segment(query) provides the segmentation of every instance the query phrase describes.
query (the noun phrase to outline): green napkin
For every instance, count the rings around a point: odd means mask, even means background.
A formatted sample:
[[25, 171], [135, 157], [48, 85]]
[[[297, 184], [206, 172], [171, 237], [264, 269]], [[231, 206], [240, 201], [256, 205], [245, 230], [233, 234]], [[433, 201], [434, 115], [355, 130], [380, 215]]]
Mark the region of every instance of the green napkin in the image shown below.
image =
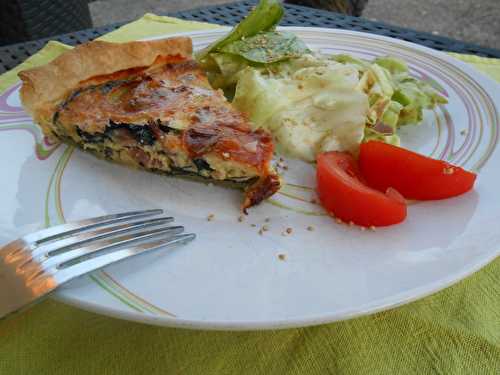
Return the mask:
[[[49, 299], [18, 316], [0, 322], [0, 374], [100, 374], [281, 374], [500, 374], [500, 258], [487, 267], [454, 286], [432, 296], [399, 308], [357, 319], [310, 328], [257, 332], [226, 332], [192, 331], [143, 325], [92, 314]], [[175, 32], [212, 28], [219, 26], [147, 14], [140, 19], [100, 38], [112, 41], [125, 41]], [[16, 82], [18, 70], [46, 63], [70, 47], [52, 41], [42, 50], [15, 69], [0, 76], [0, 92]], [[453, 54], [458, 58], [471, 64], [500, 82], [500, 60]]]

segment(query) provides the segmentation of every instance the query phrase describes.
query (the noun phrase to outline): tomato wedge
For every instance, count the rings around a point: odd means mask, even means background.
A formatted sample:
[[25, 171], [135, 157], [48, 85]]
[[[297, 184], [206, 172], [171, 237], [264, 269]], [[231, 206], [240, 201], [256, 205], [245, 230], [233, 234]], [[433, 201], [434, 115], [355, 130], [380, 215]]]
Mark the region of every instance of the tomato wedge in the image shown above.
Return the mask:
[[370, 141], [360, 145], [359, 167], [362, 174], [369, 186], [381, 191], [385, 191], [390, 187], [394, 188], [407, 199], [426, 200], [444, 199], [462, 194], [472, 189], [476, 178], [475, 174], [441, 160], [433, 159], [405, 149], [378, 141]]
[[360, 172], [356, 161], [351, 154], [343, 152], [327, 152], [319, 155], [317, 159], [317, 188], [320, 201], [327, 211], [344, 221], [353, 223], [363, 226], [386, 226], [402, 222], [406, 217], [407, 211], [404, 199], [395, 189], [389, 189], [385, 194], [366, 186]]

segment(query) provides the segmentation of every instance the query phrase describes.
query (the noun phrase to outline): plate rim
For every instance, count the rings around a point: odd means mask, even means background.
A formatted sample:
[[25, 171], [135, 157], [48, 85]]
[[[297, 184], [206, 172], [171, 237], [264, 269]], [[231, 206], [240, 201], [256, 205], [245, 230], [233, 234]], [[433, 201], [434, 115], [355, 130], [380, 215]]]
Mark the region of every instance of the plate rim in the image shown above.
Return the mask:
[[114, 318], [165, 327], [208, 330], [245, 331], [284, 329], [306, 327], [319, 325], [354, 319], [393, 309], [435, 294], [454, 285], [472, 275], [494, 261], [500, 254], [500, 249], [497, 252], [479, 261], [471, 267], [460, 272], [455, 273], [448, 277], [436, 281], [423, 287], [417, 288], [418, 293], [411, 293], [414, 289], [377, 300], [365, 308], [344, 310], [331, 314], [312, 315], [301, 318], [293, 318], [269, 321], [218, 321], [214, 320], [208, 321], [185, 319], [177, 317], [173, 318], [165, 315], [154, 315], [116, 309], [87, 301], [83, 301], [63, 294], [59, 291], [54, 293], [53, 299], [84, 310]]
[[[470, 276], [495, 260], [500, 254], [500, 247], [496, 251], [479, 258], [471, 265], [431, 283], [380, 299], [354, 309], [337, 310], [336, 312], [275, 320], [258, 321], [236, 320], [227, 321], [207, 320], [194, 320], [162, 315], [153, 315], [130, 310], [131, 311], [122, 310], [105, 305], [79, 299], [66, 293], [62, 290], [57, 291], [51, 296], [56, 300], [87, 311], [115, 318], [159, 326], [174, 327], [190, 329], [242, 331], [281, 329], [312, 326], [357, 318], [392, 309], [432, 295], [449, 287]], [[331, 28], [292, 26], [277, 28], [288, 31], [314, 31], [322, 33], [355, 35], [384, 40], [428, 53], [456, 66], [473, 78], [490, 94], [498, 84], [493, 80], [480, 71], [444, 52], [410, 42], [386, 36], [364, 32]], [[164, 34], [140, 39], [138, 40], [154, 40], [179, 36], [187, 36], [191, 37], [211, 33], [224, 33], [232, 28], [227, 26], [222, 26], [218, 28], [214, 28], [175, 33]], [[499, 114], [497, 109], [497, 119]]]

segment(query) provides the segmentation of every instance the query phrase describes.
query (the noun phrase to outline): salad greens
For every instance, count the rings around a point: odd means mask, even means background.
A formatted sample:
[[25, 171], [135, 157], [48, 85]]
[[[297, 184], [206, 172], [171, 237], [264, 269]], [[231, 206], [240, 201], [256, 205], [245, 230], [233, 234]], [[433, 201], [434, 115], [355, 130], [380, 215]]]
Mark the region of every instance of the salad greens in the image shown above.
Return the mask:
[[224, 47], [234, 42], [241, 41], [258, 33], [273, 30], [284, 15], [284, 10], [280, 0], [261, 0], [258, 4], [237, 26], [233, 28], [231, 32], [224, 37], [211, 44], [197, 54], [196, 58], [199, 62], [203, 63], [210, 53], [217, 52], [221, 50]]
[[273, 64], [295, 58], [310, 52], [306, 45], [296, 36], [291, 33], [275, 31], [275, 27], [280, 21], [284, 13], [280, 0], [261, 0], [257, 6], [226, 36], [210, 45], [196, 54], [196, 58], [202, 67], [207, 73], [212, 86], [225, 89], [226, 93], [230, 97], [238, 78], [238, 73], [248, 66], [259, 68], [267, 67]]
[[431, 109], [440, 104], [447, 104], [447, 99], [439, 94], [430, 84], [411, 76], [407, 64], [401, 59], [389, 56], [377, 58], [371, 62], [346, 55], [334, 55], [329, 58], [340, 63], [356, 67], [360, 75], [360, 88], [368, 95], [370, 106], [367, 115], [365, 134], [365, 140], [375, 139], [384, 141], [388, 143], [399, 144], [399, 139], [396, 135], [397, 129], [401, 126], [409, 124], [417, 124], [423, 120], [423, 109]]
[[423, 120], [423, 110], [447, 103], [446, 99], [428, 83], [412, 76], [406, 63], [395, 57], [380, 57], [370, 61], [344, 54], [331, 56], [326, 56], [314, 53], [294, 34], [275, 30], [284, 13], [280, 0], [261, 0], [257, 6], [227, 35], [196, 54], [197, 61], [206, 72], [213, 88], [222, 88], [237, 108], [248, 113], [255, 126], [267, 128], [273, 134], [278, 146], [305, 160], [314, 160], [314, 153], [331, 150], [353, 150], [353, 145], [364, 140], [375, 139], [398, 145], [397, 128], [409, 124], [417, 124]]
[[306, 53], [311, 53], [307, 47], [298, 37], [291, 33], [269, 31], [267, 32], [261, 32], [251, 37], [228, 44], [221, 48], [220, 52], [233, 55], [240, 56], [249, 62], [267, 64], [285, 60], [291, 58], [299, 57]]

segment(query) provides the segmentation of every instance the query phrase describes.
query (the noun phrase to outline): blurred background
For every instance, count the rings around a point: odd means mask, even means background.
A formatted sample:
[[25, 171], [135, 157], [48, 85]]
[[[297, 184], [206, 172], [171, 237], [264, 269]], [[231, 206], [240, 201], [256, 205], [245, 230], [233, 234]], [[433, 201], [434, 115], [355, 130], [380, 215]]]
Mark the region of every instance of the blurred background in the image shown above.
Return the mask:
[[[336, 0], [294, 0], [286, 2], [319, 8], [335, 10], [362, 16], [366, 18], [441, 35], [494, 48], [500, 48], [500, 0], [349, 0], [342, 1]], [[162, 13], [188, 9], [198, 6], [233, 2], [229, 0], [146, 0], [131, 2], [127, 0], [100, 0], [89, 3], [92, 19], [96, 26], [104, 25], [110, 22], [121, 21], [139, 17], [146, 12]]]
[[[330, 10], [414, 29], [478, 44], [487, 47], [500, 49], [500, 0], [285, 0], [290, 3]], [[96, 26], [102, 26], [135, 19], [147, 12], [162, 14], [204, 6], [233, 2], [233, 0], [113, 0], [2, 0], [0, 11], [0, 46], [49, 36]]]

